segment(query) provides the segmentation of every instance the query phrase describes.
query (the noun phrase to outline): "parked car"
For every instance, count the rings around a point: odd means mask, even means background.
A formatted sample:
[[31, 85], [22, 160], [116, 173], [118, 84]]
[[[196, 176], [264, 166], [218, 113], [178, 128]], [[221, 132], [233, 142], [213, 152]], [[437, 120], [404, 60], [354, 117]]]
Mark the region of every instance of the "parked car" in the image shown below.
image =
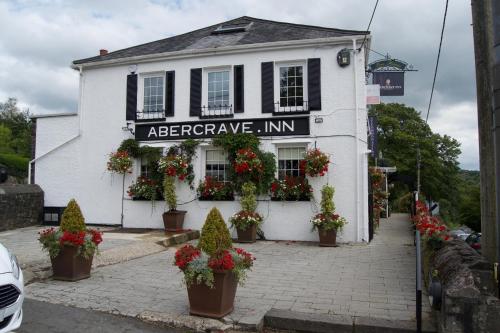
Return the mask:
[[455, 229], [457, 230], [453, 230], [450, 232], [451, 236], [455, 239], [459, 239], [464, 240], [471, 234], [471, 232], [467, 232], [461, 229]]
[[20, 327], [23, 315], [22, 312], [22, 306], [24, 299], [24, 286], [23, 275], [15, 256], [0, 243], [0, 333], [9, 332]]
[[481, 253], [481, 233], [475, 232], [473, 233], [467, 237], [465, 241], [474, 249], [479, 253]]

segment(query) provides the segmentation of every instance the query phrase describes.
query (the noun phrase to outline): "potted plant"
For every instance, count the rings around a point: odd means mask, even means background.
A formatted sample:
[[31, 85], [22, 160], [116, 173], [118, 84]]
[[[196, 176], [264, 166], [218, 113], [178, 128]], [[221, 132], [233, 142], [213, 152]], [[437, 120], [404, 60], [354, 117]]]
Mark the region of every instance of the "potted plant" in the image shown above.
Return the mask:
[[169, 210], [163, 213], [163, 220], [166, 231], [177, 231], [182, 230], [186, 211], [181, 210], [177, 210], [177, 198], [175, 184], [176, 177], [181, 181], [185, 181], [188, 174], [188, 167], [189, 165], [182, 155], [172, 155], [168, 154], [159, 160], [158, 165], [159, 170], [164, 171], [163, 190], [164, 198]]
[[113, 173], [117, 173], [122, 175], [122, 183], [121, 206], [121, 216], [120, 223], [123, 228], [124, 214], [124, 199], [125, 179], [125, 175], [132, 172], [133, 163], [128, 151], [119, 150], [114, 152], [109, 155], [109, 159], [107, 163], [107, 170]]
[[197, 189], [198, 195], [198, 199], [204, 201], [209, 201], [207, 200], [216, 201], [234, 201], [234, 196], [233, 189], [230, 182], [222, 182], [214, 180], [211, 176], [206, 176], [204, 181], [200, 181], [200, 183]]
[[221, 318], [230, 313], [234, 307], [234, 300], [238, 282], [242, 283], [246, 276], [246, 271], [252, 267], [254, 258], [250, 253], [238, 248], [232, 248], [232, 243], [229, 231], [219, 211], [214, 206], [208, 215], [202, 229], [198, 246], [186, 245], [177, 250], [175, 257], [175, 265], [183, 272], [187, 288], [190, 307], [190, 314], [214, 318]]
[[102, 241], [102, 233], [93, 229], [87, 229], [80, 209], [76, 201], [73, 198], [69, 203], [62, 216], [59, 229], [51, 228], [41, 231], [39, 235], [39, 240], [44, 250], [48, 251], [51, 259], [53, 274], [53, 278], [58, 280], [75, 281], [90, 277], [90, 271], [94, 254], [98, 251], [98, 246]]
[[299, 166], [302, 174], [312, 177], [320, 176], [324, 176], [327, 171], [328, 173], [328, 166], [330, 162], [329, 156], [322, 152], [318, 148], [314, 148], [307, 151], [304, 157]]
[[238, 242], [247, 243], [254, 243], [256, 240], [257, 229], [264, 219], [255, 211], [257, 205], [256, 194], [256, 186], [251, 182], [247, 182], [242, 185], [242, 194], [240, 202], [242, 210], [237, 213], [230, 218], [231, 226], [237, 230]]
[[332, 186], [326, 185], [322, 188], [321, 195], [322, 193], [321, 206], [321, 212], [315, 215], [311, 220], [313, 230], [317, 228], [319, 235], [319, 246], [324, 246], [333, 247], [337, 246], [336, 241], [337, 231], [341, 230], [347, 222], [344, 218], [335, 213], [335, 205], [333, 201], [334, 189]]

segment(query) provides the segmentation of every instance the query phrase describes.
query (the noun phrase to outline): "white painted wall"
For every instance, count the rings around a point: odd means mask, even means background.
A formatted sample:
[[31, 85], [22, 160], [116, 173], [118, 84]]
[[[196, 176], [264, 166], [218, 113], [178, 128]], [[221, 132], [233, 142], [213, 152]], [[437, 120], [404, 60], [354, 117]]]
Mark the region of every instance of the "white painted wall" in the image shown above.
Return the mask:
[[[326, 176], [309, 180], [314, 189], [315, 201], [307, 202], [271, 202], [265, 197], [259, 202], [258, 211], [266, 218], [262, 228], [269, 239], [317, 241], [318, 235], [310, 231], [309, 219], [319, 209], [320, 189], [326, 182], [336, 187], [335, 200], [338, 213], [346, 217], [349, 223], [339, 237], [341, 241], [359, 242], [368, 240], [366, 130], [364, 51], [351, 58], [351, 65], [344, 68], [338, 66], [336, 60], [337, 52], [344, 47], [353, 48], [351, 43], [283, 50], [273, 50], [235, 54], [223, 54], [138, 64], [138, 74], [175, 69], [175, 117], [166, 118], [168, 122], [189, 121], [199, 121], [198, 117], [189, 117], [190, 69], [244, 64], [245, 113], [235, 115], [235, 119], [273, 117], [261, 112], [261, 62], [269, 61], [282, 62], [300, 61], [309, 58], [321, 58], [322, 111], [311, 111], [310, 121], [311, 135], [304, 137], [261, 137], [263, 150], [275, 152], [279, 145], [305, 143], [311, 148], [315, 145], [331, 155], [330, 171]], [[121, 128], [125, 125], [126, 80], [128, 65], [83, 70], [80, 81], [79, 117], [41, 118], [37, 125], [37, 156], [59, 144], [73, 134], [77, 134], [80, 119], [81, 123], [80, 137], [36, 161], [36, 182], [45, 190], [46, 206], [65, 206], [70, 198], [77, 198], [88, 223], [120, 224], [121, 176], [108, 173], [105, 168], [109, 153], [117, 148], [122, 140], [133, 136]], [[226, 219], [240, 209], [238, 202], [211, 202], [194, 200], [196, 193], [190, 190], [186, 184], [178, 184], [180, 208], [187, 210], [185, 228], [200, 229], [210, 208], [217, 205]], [[161, 214], [165, 206], [163, 202], [157, 202], [154, 210], [148, 201], [133, 201], [126, 198], [124, 227], [139, 227], [162, 228]], [[195, 184], [204, 177], [204, 166], [200, 157], [209, 140], [200, 148], [194, 164], [196, 177]], [[140, 170], [137, 162], [134, 174], [126, 176], [126, 188], [138, 175]], [[155, 146], [168, 147], [176, 141], [147, 143]], [[315, 117], [322, 117], [324, 121], [318, 124], [314, 122]], [[357, 120], [359, 142], [355, 141]], [[356, 101], [359, 108], [356, 120]], [[356, 165], [356, 151], [358, 151], [358, 165]]]

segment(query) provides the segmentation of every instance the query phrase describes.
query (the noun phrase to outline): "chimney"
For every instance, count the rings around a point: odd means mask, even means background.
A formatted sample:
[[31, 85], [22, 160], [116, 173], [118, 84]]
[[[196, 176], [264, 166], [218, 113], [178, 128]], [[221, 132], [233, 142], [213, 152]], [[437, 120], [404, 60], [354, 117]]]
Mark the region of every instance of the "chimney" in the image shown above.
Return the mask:
[[99, 54], [101, 56], [107, 55], [108, 54], [108, 50], [104, 49], [100, 49]]

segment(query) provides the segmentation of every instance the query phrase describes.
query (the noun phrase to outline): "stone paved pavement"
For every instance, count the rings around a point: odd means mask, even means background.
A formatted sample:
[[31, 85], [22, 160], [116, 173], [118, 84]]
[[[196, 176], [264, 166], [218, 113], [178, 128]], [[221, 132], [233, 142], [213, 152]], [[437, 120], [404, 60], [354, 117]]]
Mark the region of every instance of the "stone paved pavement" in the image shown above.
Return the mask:
[[[395, 214], [388, 220], [382, 220], [378, 233], [370, 245], [343, 245], [337, 248], [320, 248], [316, 244], [263, 241], [241, 246], [253, 253], [257, 258], [254, 268], [244, 286], [238, 288], [234, 312], [226, 318], [225, 323], [235, 322], [243, 326], [258, 324], [269, 309], [273, 308], [321, 314], [360, 316], [398, 320], [415, 320], [415, 250], [408, 216]], [[188, 316], [187, 292], [182, 283], [182, 274], [172, 265], [175, 248], [167, 251], [115, 265], [100, 268], [95, 271], [90, 279], [72, 283], [49, 280], [27, 286], [27, 296], [35, 299], [149, 319], [159, 318], [174, 325], [193, 327], [216, 325], [212, 322], [200, 324], [195, 317]], [[430, 308], [424, 299], [423, 320], [430, 320]]]

